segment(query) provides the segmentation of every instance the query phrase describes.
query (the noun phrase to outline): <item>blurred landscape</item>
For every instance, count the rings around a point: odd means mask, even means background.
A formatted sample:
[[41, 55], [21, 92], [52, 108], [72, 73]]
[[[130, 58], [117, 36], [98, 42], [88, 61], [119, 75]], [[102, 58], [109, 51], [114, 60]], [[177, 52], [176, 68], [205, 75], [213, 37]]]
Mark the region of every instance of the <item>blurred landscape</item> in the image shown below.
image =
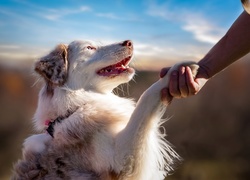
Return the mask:
[[[250, 56], [248, 56], [234, 64], [209, 81], [199, 94], [190, 98], [174, 100], [167, 110], [165, 117], [171, 119], [164, 124], [167, 131], [168, 139], [173, 145], [178, 153], [183, 157], [184, 161], [179, 165], [173, 175], [169, 176], [166, 180], [245, 180], [250, 179], [250, 83]], [[32, 71], [32, 64], [28, 63], [10, 64], [6, 65], [3, 61], [0, 61], [0, 163], [0, 179], [6, 180], [10, 177], [12, 165], [21, 157], [21, 151], [23, 140], [32, 133], [32, 117], [36, 107], [37, 99], [40, 83], [36, 83], [37, 78]], [[158, 71], [138, 71], [134, 81], [131, 81], [128, 86], [124, 85], [115, 91], [123, 96], [131, 97], [137, 100], [143, 91], [159, 78], [159, 68]]]

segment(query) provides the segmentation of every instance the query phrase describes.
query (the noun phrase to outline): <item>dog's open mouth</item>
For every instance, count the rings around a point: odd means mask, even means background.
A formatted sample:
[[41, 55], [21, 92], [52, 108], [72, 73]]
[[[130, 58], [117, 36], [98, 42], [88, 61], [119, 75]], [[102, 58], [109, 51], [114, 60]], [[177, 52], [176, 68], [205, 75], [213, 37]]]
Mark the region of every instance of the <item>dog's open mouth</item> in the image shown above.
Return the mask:
[[120, 74], [124, 72], [128, 72], [132, 71], [132, 67], [131, 69], [128, 65], [131, 59], [131, 56], [128, 57], [122, 60], [115, 64], [111, 65], [108, 66], [101, 69], [97, 71], [97, 74], [103, 76], [115, 76]]

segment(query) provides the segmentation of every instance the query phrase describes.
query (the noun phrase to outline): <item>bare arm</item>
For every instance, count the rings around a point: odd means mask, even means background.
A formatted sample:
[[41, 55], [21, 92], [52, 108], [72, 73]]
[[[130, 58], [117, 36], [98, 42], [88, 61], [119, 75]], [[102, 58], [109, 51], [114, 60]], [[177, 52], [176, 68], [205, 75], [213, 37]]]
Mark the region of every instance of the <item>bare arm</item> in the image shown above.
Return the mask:
[[199, 63], [200, 67], [204, 69], [204, 70], [207, 74], [207, 78], [210, 78], [240, 58], [247, 54], [250, 50], [250, 15], [248, 14], [244, 11], [238, 18], [231, 27], [223, 38], [215, 45]]
[[[195, 79], [193, 79], [189, 67], [180, 67], [179, 71], [173, 72], [170, 79], [169, 88], [169, 93], [174, 97], [180, 98], [181, 97], [186, 97], [192, 95], [197, 94], [207, 81], [208, 80], [215, 75], [240, 58], [247, 54], [250, 50], [250, 15], [244, 11], [236, 20], [228, 31], [216, 45], [207, 53], [203, 59], [198, 62], [200, 68], [197, 75]], [[161, 77], [163, 77], [168, 70], [168, 68], [164, 68], [161, 72]]]

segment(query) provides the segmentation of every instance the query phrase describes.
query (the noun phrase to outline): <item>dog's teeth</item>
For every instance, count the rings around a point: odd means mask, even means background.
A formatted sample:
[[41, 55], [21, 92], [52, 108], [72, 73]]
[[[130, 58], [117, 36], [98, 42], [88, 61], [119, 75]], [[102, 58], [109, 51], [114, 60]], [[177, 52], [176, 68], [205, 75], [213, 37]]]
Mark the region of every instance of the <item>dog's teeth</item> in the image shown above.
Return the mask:
[[126, 67], [127, 66], [121, 65], [121, 67], [125, 69]]
[[106, 69], [105, 72], [108, 73], [112, 72], [112, 69]]

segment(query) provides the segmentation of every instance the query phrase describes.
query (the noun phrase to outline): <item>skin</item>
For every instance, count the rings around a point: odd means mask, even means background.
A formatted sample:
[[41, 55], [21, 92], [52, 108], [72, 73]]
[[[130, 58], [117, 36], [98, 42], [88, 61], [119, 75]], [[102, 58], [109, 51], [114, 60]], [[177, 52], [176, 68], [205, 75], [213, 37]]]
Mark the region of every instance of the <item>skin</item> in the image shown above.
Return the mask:
[[[228, 31], [221, 39], [205, 56], [205, 57], [198, 62], [199, 68], [197, 76], [193, 79], [190, 67], [180, 67], [178, 71], [174, 71], [171, 75], [169, 84], [169, 88], [163, 89], [162, 92], [162, 100], [165, 102], [169, 101], [171, 98], [185, 98], [197, 94], [202, 88], [208, 80], [227, 67], [231, 64], [250, 52], [250, 32], [249, 34], [250, 26], [250, 15], [244, 11], [236, 20]], [[162, 69], [160, 73], [160, 77], [164, 77], [168, 71], [169, 67]]]

